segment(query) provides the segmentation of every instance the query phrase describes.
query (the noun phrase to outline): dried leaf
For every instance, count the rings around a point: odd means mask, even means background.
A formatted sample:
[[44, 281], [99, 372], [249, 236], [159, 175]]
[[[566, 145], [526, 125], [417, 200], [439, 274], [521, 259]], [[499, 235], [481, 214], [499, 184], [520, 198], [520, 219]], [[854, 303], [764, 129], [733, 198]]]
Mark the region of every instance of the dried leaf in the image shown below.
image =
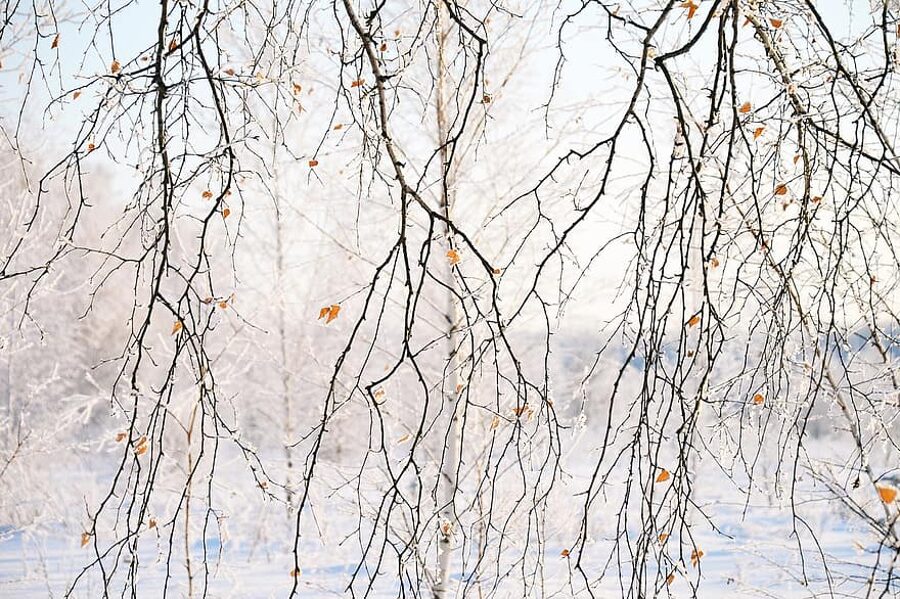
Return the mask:
[[483, 94], [482, 101], [482, 103], [487, 104], [491, 103], [492, 99], [491, 95], [487, 94]]
[[83, 532], [81, 535], [81, 547], [85, 547], [90, 541], [91, 537], [91, 534], [87, 532]]
[[135, 455], [138, 456], [142, 455], [147, 452], [148, 447], [146, 443], [137, 446], [134, 450]]
[[228, 308], [228, 302], [225, 300], [218, 302], [218, 307], [223, 310]]
[[293, 568], [290, 572], [290, 576], [293, 578], [297, 578], [301, 576], [301, 571], [299, 567], [295, 568]]
[[569, 549], [563, 549], [561, 552], [561, 556], [564, 557], [568, 557], [570, 556], [570, 552]]
[[682, 9], [683, 8], [687, 9], [687, 18], [691, 19], [695, 16], [698, 6], [693, 0], [689, 0], [684, 2], [680, 5]]
[[714, 256], [715, 257], [712, 257], [710, 261], [710, 265], [712, 268], [716, 268], [720, 265], [720, 261]]
[[83, 93], [80, 91], [75, 91], [73, 94], [73, 100], [77, 100], [80, 96]]
[[110, 70], [112, 74], [115, 74], [119, 72], [121, 68], [121, 66], [118, 60], [113, 60], [112, 64], [111, 62]]
[[124, 432], [118, 432], [115, 438], [116, 442], [122, 442], [127, 436], [128, 435]]
[[667, 534], [669, 533], [661, 533], [658, 535], [658, 539], [660, 543], [664, 543], [667, 539], [669, 535]]
[[795, 164], [796, 165], [799, 160], [800, 160], [801, 156], [800, 154], [795, 154], [793, 158], [793, 164]]
[[494, 430], [498, 428], [500, 424], [500, 417], [497, 415], [495, 415], [492, 420], [490, 426], [490, 430]]
[[209, 190], [206, 190], [202, 192], [202, 198], [205, 199], [209, 199], [213, 197], [213, 193]]
[[781, 28], [783, 24], [783, 20], [782, 19], [774, 18], [770, 18], [770, 22], [773, 27], [777, 29]]
[[757, 139], [761, 136], [765, 129], [765, 126], [760, 126], [756, 128], [755, 129], [753, 133], [753, 139]]
[[335, 304], [330, 306], [329, 312], [326, 319], [326, 324], [330, 323], [337, 318], [340, 311], [340, 306]]
[[396, 444], [402, 444], [408, 441], [411, 437], [412, 436], [408, 433], [397, 439]]
[[763, 404], [765, 400], [764, 396], [758, 393], [754, 395], [752, 400], [755, 405], [761, 405]]
[[788, 189], [786, 185], [786, 184], [781, 183], [783, 184], [778, 184], [775, 189], [775, 195], [781, 196], [787, 194]]
[[675, 573], [673, 572], [667, 576], [666, 581], [666, 585], [670, 585], [674, 582], [675, 578]]
[[446, 256], [448, 260], [451, 265], [457, 265], [460, 261], [460, 256], [456, 249], [451, 249], [447, 251]]
[[383, 42], [379, 48], [381, 52], [385, 52], [388, 48], [387, 43], [385, 43]]
[[87, 146], [87, 151], [88, 153], [93, 152], [96, 148], [95, 144], [93, 143], [88, 143]]
[[667, 469], [663, 468], [659, 473], [655, 481], [657, 483], [661, 483], [667, 481], [670, 477], [670, 473]]
[[310, 168], [316, 167], [319, 163], [319, 161], [314, 159], [308, 161], [308, 164]]
[[703, 557], [704, 553], [702, 549], [697, 548], [692, 552], [691, 556], [691, 560], [692, 566], [696, 567], [702, 557]]
[[227, 218], [230, 214], [231, 213], [230, 209], [226, 207], [227, 208], [224, 208], [222, 212], [223, 218]]
[[157, 520], [154, 518], [150, 518], [148, 524], [148, 528], [151, 529], [156, 528], [157, 524]]
[[335, 125], [334, 124], [333, 130], [340, 130], [343, 128], [343, 124], [339, 123]]
[[700, 316], [698, 315], [694, 315], [688, 320], [687, 324], [689, 327], [693, 327], [700, 323]]
[[235, 73], [235, 72], [233, 68], [227, 68], [223, 71], [229, 76], [233, 76]]
[[888, 483], [877, 483], [876, 488], [881, 499], [886, 504], [891, 504], [896, 500], [898, 493], [898, 489], [894, 486]]
[[178, 45], [177, 40], [173, 38], [170, 42], [169, 46], [168, 48], [170, 53], [175, 51], [177, 49]]
[[51, 44], [51, 49], [54, 49], [58, 47], [60, 38], [60, 34], [56, 34]]
[[744, 102], [739, 109], [739, 113], [745, 114], [750, 113], [752, 109], [752, 106], [750, 102]]
[[364, 85], [365, 81], [364, 79], [358, 79], [351, 82], [351, 88], [353, 88], [360, 87]]
[[811, 201], [814, 203], [818, 203], [822, 201], [822, 197], [820, 196], [814, 196]]
[[174, 335], [178, 333], [183, 327], [183, 323], [179, 320], [174, 323], [172, 329], [171, 334]]
[[302, 90], [302, 86], [296, 82], [292, 84], [293, 93], [296, 94], [300, 94]]

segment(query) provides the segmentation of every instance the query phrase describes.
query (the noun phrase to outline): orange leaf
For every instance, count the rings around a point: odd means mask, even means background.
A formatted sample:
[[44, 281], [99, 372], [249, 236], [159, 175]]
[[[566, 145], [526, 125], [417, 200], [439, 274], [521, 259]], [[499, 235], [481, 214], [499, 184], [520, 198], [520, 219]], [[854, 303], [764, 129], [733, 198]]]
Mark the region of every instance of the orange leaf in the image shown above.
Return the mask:
[[786, 185], [782, 183], [782, 184], [777, 185], [775, 189], [775, 195], [783, 195], [787, 194], [788, 189]]
[[83, 532], [81, 535], [81, 547], [85, 546], [89, 543], [91, 538], [91, 534], [87, 532]]
[[655, 483], [661, 483], [667, 481], [670, 477], [670, 472], [666, 469], [662, 469], [656, 478]]
[[704, 553], [701, 549], [697, 548], [692, 552], [691, 556], [691, 560], [692, 566], [696, 567], [699, 562], [700, 558], [703, 557]]
[[881, 499], [886, 504], [892, 503], [896, 500], [898, 493], [898, 489], [892, 485], [885, 483], [877, 483], [876, 488]]
[[213, 197], [213, 193], [209, 190], [206, 190], [202, 192], [202, 198], [205, 199], [209, 199]]
[[359, 87], [363, 86], [365, 82], [364, 79], [358, 79], [351, 82], [351, 86], [352, 88]]
[[693, 327], [700, 323], [700, 317], [699, 315], [695, 315], [691, 317], [687, 323], [689, 327]]
[[340, 311], [340, 306], [336, 304], [328, 306], [326, 306], [320, 309], [320, 311], [318, 319], [326, 318], [326, 324], [330, 323], [337, 318]]
[[168, 47], [170, 53], [175, 51], [177, 49], [178, 45], [176, 39], [173, 38], [170, 42], [169, 47], [169, 49]]
[[333, 130], [341, 130], [343, 127], [344, 126], [340, 123], [339, 123], [335, 125], [334, 124]]
[[448, 260], [451, 265], [455, 265], [460, 262], [460, 257], [458, 252], [454, 249], [447, 250], [446, 256]]
[[667, 576], [666, 581], [666, 585], [670, 585], [674, 582], [675, 578], [675, 573], [673, 572]]
[[301, 85], [297, 83], [293, 83], [292, 86], [294, 95], [295, 94], [300, 94], [302, 90], [302, 86]]
[[770, 23], [771, 23], [773, 27], [777, 29], [782, 27], [783, 23], [783, 19], [774, 18], [770, 18]]
[[309, 160], [308, 164], [311, 168], [315, 167], [319, 164], [318, 160], [312, 159], [313, 160]]
[[181, 321], [176, 321], [173, 325], [171, 333], [173, 335], [177, 333], [182, 329], [183, 325]]
[[226, 207], [227, 208], [224, 208], [222, 212], [223, 218], [227, 218], [230, 214], [231, 213], [230, 209]]
[[111, 63], [110, 69], [112, 74], [115, 74], [120, 71], [121, 67], [119, 61], [115, 60]]
[[765, 128], [764, 126], [759, 126], [754, 130], [753, 134], [753, 138], [755, 139], [759, 138], [762, 134], [764, 132]]
[[821, 196], [815, 196], [811, 199], [813, 203], [817, 203], [821, 202], [822, 198]]
[[688, 10], [687, 17], [688, 19], [692, 19], [695, 15], [698, 8], [698, 6], [693, 0], [689, 0], [683, 3], [679, 6]]
[[754, 395], [752, 400], [754, 404], [759, 405], [763, 404], [765, 400], [764, 396], [758, 393]]
[[660, 533], [658, 537], [658, 539], [660, 543], [664, 543], [667, 539], [669, 535], [667, 534], [669, 533]]
[[290, 576], [293, 578], [298, 578], [301, 574], [301, 570], [298, 568], [293, 568], [290, 572]]
[[95, 150], [96, 148], [95, 144], [93, 143], [88, 143], [87, 146], [87, 152], [89, 153]]
[[739, 109], [739, 113], [746, 114], [752, 111], [752, 106], [750, 102], [744, 102]]
[[51, 44], [51, 49], [54, 49], [58, 47], [60, 36], [59, 34], [56, 34]]
[[561, 552], [561, 556], [564, 557], [569, 557], [570, 553], [569, 549], [563, 549]]
[[490, 430], [494, 430], [498, 428], [500, 424], [500, 417], [496, 415], [495, 415], [492, 420], [490, 426]]
[[218, 303], [218, 307], [223, 310], [228, 308], [228, 302], [223, 300]]
[[146, 443], [137, 446], [134, 450], [135, 455], [138, 456], [142, 455], [147, 452], [148, 447]]

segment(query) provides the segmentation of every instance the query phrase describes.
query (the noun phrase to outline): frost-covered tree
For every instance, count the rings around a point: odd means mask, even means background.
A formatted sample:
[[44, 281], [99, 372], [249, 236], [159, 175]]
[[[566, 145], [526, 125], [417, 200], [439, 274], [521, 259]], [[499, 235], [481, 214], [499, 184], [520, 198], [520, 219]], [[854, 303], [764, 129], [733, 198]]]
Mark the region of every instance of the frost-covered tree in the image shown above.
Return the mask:
[[[20, 429], [47, 435], [61, 402], [72, 406], [65, 445], [94, 469], [78, 480], [58, 519], [77, 522], [81, 566], [66, 572], [65, 595], [238, 594], [467, 597], [696, 595], [723, 592], [783, 594], [794, 582], [826, 595], [883, 596], [897, 592], [898, 518], [897, 224], [899, 8], [893, 3], [727, 0], [595, 2], [185, 2], [131, 0], [78, 7], [50, 0], [42, 4], [8, 3], [0, 32], [7, 181], [22, 179], [1, 217], [0, 279], [7, 379], [0, 477], [19, 460]], [[0, 515], [22, 528], [21, 491]], [[760, 522], [780, 538], [772, 546], [752, 529]], [[77, 327], [90, 342], [68, 346]]]

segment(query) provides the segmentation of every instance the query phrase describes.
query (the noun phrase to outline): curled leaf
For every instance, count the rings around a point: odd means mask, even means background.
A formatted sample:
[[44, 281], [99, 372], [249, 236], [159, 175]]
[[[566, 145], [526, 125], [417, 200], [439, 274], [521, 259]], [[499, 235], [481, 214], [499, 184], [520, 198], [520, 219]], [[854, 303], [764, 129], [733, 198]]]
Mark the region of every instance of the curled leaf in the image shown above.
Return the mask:
[[333, 305], [322, 307], [320, 311], [318, 319], [326, 318], [325, 325], [331, 322], [337, 318], [340, 311], [340, 305], [334, 304]]
[[687, 18], [691, 19], [695, 16], [698, 6], [693, 0], [689, 0], [680, 4], [681, 8], [687, 9]]

